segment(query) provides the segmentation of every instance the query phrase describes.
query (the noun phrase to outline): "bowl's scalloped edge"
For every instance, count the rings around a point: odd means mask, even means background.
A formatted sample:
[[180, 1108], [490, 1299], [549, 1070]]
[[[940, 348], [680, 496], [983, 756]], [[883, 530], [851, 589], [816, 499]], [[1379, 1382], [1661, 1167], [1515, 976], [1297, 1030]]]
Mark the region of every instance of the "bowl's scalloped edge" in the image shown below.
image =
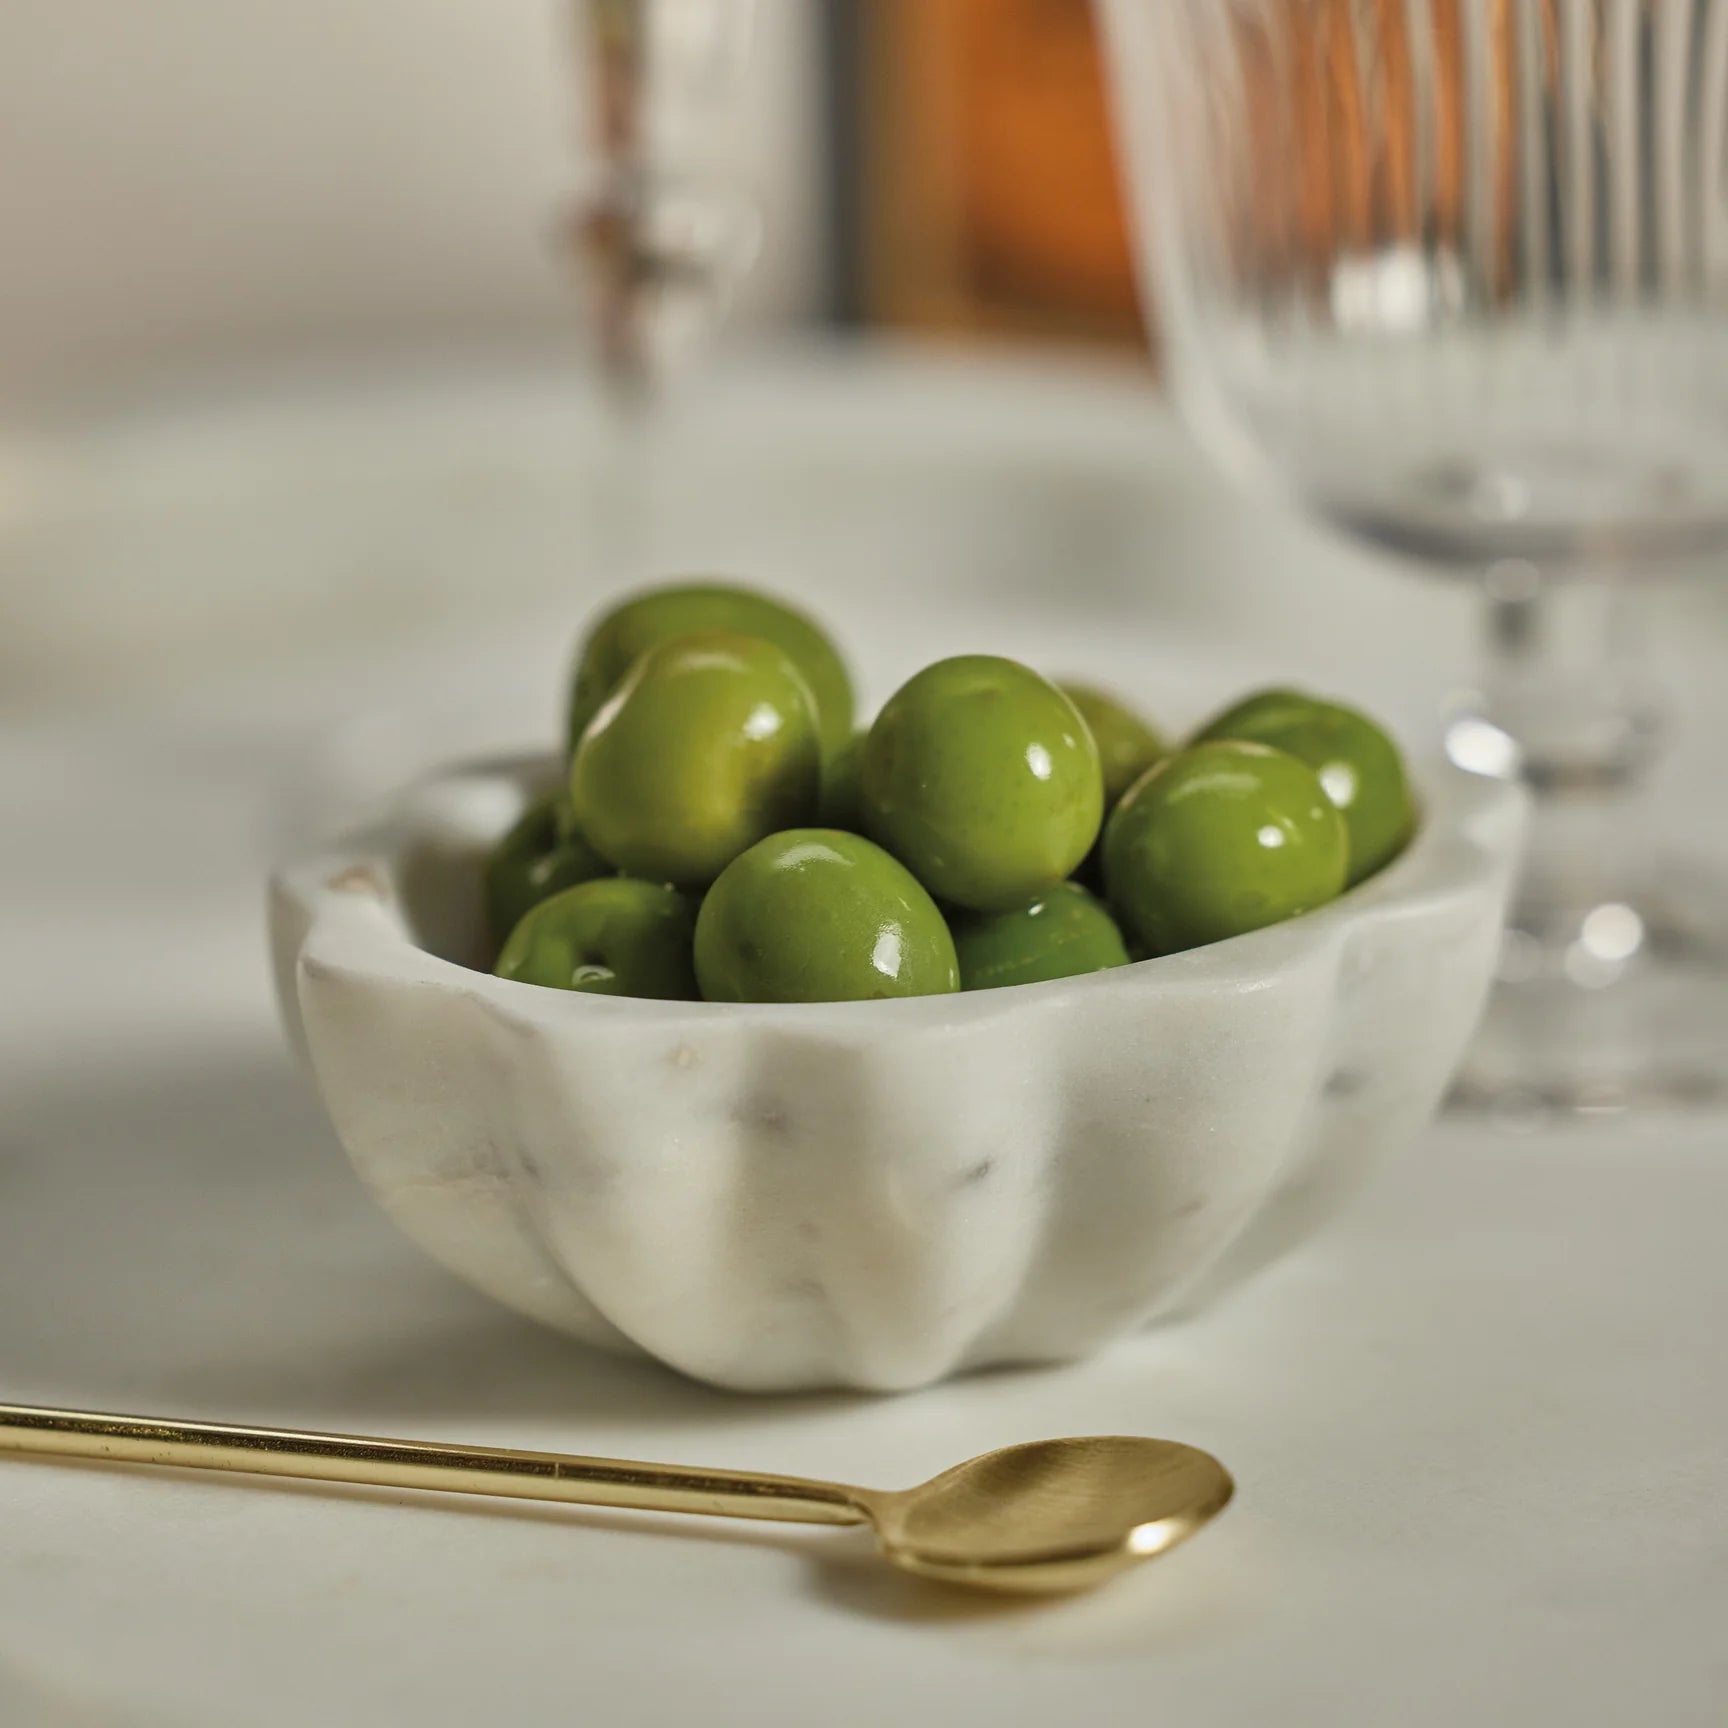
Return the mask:
[[1524, 822], [1521, 793], [1439, 763], [1422, 775], [1426, 820], [1402, 858], [1322, 912], [1208, 948], [1054, 984], [950, 997], [792, 1007], [642, 1002], [540, 990], [466, 968], [418, 946], [405, 907], [410, 890], [453, 902], [472, 890], [473, 863], [549, 770], [526, 757], [455, 768], [411, 786], [374, 824], [277, 873], [270, 892], [272, 942], [283, 1017], [361, 1177], [402, 1228], [454, 1271], [501, 1301], [606, 1348], [643, 1350], [695, 1376], [736, 1388], [913, 1387], [969, 1365], [1073, 1357], [1151, 1318], [1203, 1300], [1275, 1257], [1333, 1209], [1430, 1115], [1481, 1009]]

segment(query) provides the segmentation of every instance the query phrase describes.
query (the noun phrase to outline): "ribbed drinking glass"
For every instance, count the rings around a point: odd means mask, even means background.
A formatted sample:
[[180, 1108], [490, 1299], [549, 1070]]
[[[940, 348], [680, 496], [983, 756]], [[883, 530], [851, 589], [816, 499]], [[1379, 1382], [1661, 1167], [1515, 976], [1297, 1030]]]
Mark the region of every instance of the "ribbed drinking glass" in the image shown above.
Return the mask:
[[1721, 561], [1728, 544], [1728, 0], [1102, 0], [1126, 179], [1173, 392], [1203, 444], [1252, 484], [1278, 490], [1351, 536], [1485, 584], [1489, 650], [1479, 698], [1450, 714], [1446, 746], [1457, 761], [1486, 772], [1523, 772], [1537, 798], [1532, 849], [1496, 996], [1464, 1082], [1468, 1095], [1513, 1106], [1594, 1109], [1720, 1093], [1728, 1064], [1728, 970], [1718, 938], [1724, 909], [1707, 894], [1687, 900], [1643, 869], [1651, 841], [1640, 799], [1657, 731], [1653, 685], [1636, 647], [1638, 577]]

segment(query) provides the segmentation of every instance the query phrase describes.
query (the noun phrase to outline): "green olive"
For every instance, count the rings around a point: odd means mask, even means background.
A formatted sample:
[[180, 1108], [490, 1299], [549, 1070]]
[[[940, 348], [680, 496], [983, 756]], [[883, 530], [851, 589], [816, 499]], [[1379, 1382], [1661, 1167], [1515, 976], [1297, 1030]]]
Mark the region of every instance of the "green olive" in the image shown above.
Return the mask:
[[1019, 908], [992, 914], [961, 914], [952, 925], [963, 990], [974, 990], [1055, 980], [1127, 964], [1129, 957], [1120, 931], [1106, 908], [1082, 886], [1070, 880], [1043, 892]]
[[694, 961], [704, 997], [713, 1002], [817, 1002], [901, 997], [952, 992], [959, 988], [958, 964], [949, 930], [929, 894], [898, 861], [870, 841], [848, 832], [811, 828], [776, 834], [756, 844], [730, 864], [704, 898], [696, 929]]
[[1214, 942], [1284, 920], [1322, 905], [1344, 890], [1349, 849], [1344, 823], [1310, 766], [1281, 751], [1251, 742], [1205, 742], [1164, 760], [1131, 788], [1110, 818], [1103, 847], [1107, 896], [1131, 938], [1150, 953], [1165, 954]]
[[1242, 737], [1241, 728], [1258, 726], [1305, 710], [1315, 699], [1307, 692], [1288, 686], [1273, 686], [1257, 691], [1233, 703], [1217, 714], [1195, 733], [1190, 743]]
[[[1160, 733], [1115, 696], [1096, 687], [1066, 681], [1059, 686], [1079, 710], [1098, 746], [1103, 774], [1105, 820], [1128, 788], [1150, 767], [1169, 753], [1169, 747]], [[1102, 885], [1102, 833], [1073, 875], [1086, 886], [1097, 891]]]
[[547, 794], [531, 804], [495, 847], [485, 865], [484, 888], [488, 918], [495, 940], [502, 942], [531, 907], [559, 891], [610, 873], [610, 866], [580, 837], [563, 794]]
[[1055, 686], [1018, 662], [991, 656], [963, 656], [938, 662], [915, 675], [883, 708], [864, 745], [859, 776], [866, 831], [903, 861], [938, 899], [972, 910], [1007, 910], [1068, 876], [1084, 857], [1098, 834], [1103, 808], [1102, 770], [1094, 737], [1072, 702]]
[[567, 889], [534, 906], [508, 936], [495, 968], [499, 977], [541, 986], [594, 994], [667, 999], [696, 999], [697, 989], [692, 960], [696, 913], [693, 902], [669, 886], [610, 876]]
[[582, 643], [572, 684], [568, 736], [572, 753], [587, 724], [645, 651], [680, 636], [721, 631], [764, 638], [785, 651], [810, 688], [825, 754], [840, 749], [852, 732], [854, 699], [847, 667], [829, 637], [813, 620], [789, 604], [749, 588], [708, 582], [656, 588], [637, 593], [612, 608], [591, 627]]
[[1170, 752], [1163, 735], [1117, 697], [1095, 686], [1065, 681], [1058, 686], [1079, 711], [1097, 743], [1103, 774], [1105, 807], [1107, 812], [1145, 771]]
[[1402, 754], [1388, 734], [1359, 710], [1286, 691], [1265, 691], [1219, 716], [1201, 734], [1205, 739], [1232, 738], [1261, 743], [1295, 756], [1315, 770], [1329, 798], [1342, 813], [1348, 834], [1350, 855], [1348, 879], [1352, 886], [1384, 867], [1405, 847], [1416, 826], [1416, 806]]
[[859, 777], [863, 745], [867, 732], [856, 732], [850, 740], [824, 762], [819, 815], [821, 826], [855, 832], [860, 830], [861, 816]]
[[819, 747], [808, 689], [787, 654], [765, 639], [718, 632], [672, 639], [642, 654], [584, 731], [572, 762], [570, 788], [575, 818], [594, 849], [628, 874], [685, 887], [704, 886], [757, 839], [815, 817], [820, 785]]

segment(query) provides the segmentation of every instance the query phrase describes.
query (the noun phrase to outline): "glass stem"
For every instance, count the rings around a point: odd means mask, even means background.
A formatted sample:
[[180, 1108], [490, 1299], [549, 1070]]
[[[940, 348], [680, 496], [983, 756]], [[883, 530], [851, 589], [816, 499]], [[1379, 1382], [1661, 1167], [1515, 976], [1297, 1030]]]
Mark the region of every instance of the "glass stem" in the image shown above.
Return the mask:
[[631, 406], [656, 397], [716, 326], [738, 281], [755, 257], [760, 217], [741, 181], [736, 151], [753, 14], [752, 0], [577, 0], [579, 43], [592, 64], [595, 114], [592, 185], [576, 214], [574, 236], [604, 383], [622, 402]]
[[[1508, 957], [1514, 972], [1527, 972], [1548, 959], [1567, 967], [1602, 943], [1590, 939], [1589, 922], [1628, 925], [1642, 847], [1648, 843], [1641, 806], [1658, 730], [1650, 682], [1645, 674], [1642, 622], [1634, 596], [1617, 580], [1595, 574], [1550, 576], [1524, 560], [1504, 560], [1487, 571], [1486, 674], [1479, 702], [1447, 734], [1450, 752], [1463, 766], [1522, 776], [1535, 799], [1526, 868], [1514, 914]], [[1610, 934], [1607, 948], [1637, 947], [1637, 938]]]

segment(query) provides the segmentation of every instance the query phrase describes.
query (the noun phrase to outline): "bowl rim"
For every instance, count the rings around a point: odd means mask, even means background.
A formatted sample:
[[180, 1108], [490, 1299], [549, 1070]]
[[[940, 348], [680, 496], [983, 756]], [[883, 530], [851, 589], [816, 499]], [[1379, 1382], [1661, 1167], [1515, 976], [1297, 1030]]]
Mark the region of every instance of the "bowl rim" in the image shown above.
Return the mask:
[[[786, 1030], [929, 1031], [995, 1019], [1078, 995], [1158, 988], [1180, 993], [1259, 992], [1290, 971], [1335, 955], [1364, 924], [1423, 914], [1442, 900], [1472, 896], [1488, 885], [1505, 892], [1522, 839], [1527, 799], [1519, 785], [1467, 772], [1440, 758], [1419, 763], [1414, 772], [1423, 818], [1409, 846], [1384, 869], [1313, 912], [1220, 942], [1067, 979], [932, 996], [798, 1004], [718, 1003], [604, 996], [554, 990], [477, 971], [419, 945], [395, 884], [401, 860], [440, 824], [478, 841], [549, 783], [557, 771], [550, 755], [515, 755], [448, 764], [419, 777], [388, 799], [375, 820], [278, 869], [271, 878], [272, 924], [278, 940], [293, 949], [277, 957], [300, 971], [460, 993], [509, 1021], [536, 1024], [646, 1024], [661, 1032], [747, 1026]], [[465, 817], [477, 804], [494, 813], [483, 825]]]

